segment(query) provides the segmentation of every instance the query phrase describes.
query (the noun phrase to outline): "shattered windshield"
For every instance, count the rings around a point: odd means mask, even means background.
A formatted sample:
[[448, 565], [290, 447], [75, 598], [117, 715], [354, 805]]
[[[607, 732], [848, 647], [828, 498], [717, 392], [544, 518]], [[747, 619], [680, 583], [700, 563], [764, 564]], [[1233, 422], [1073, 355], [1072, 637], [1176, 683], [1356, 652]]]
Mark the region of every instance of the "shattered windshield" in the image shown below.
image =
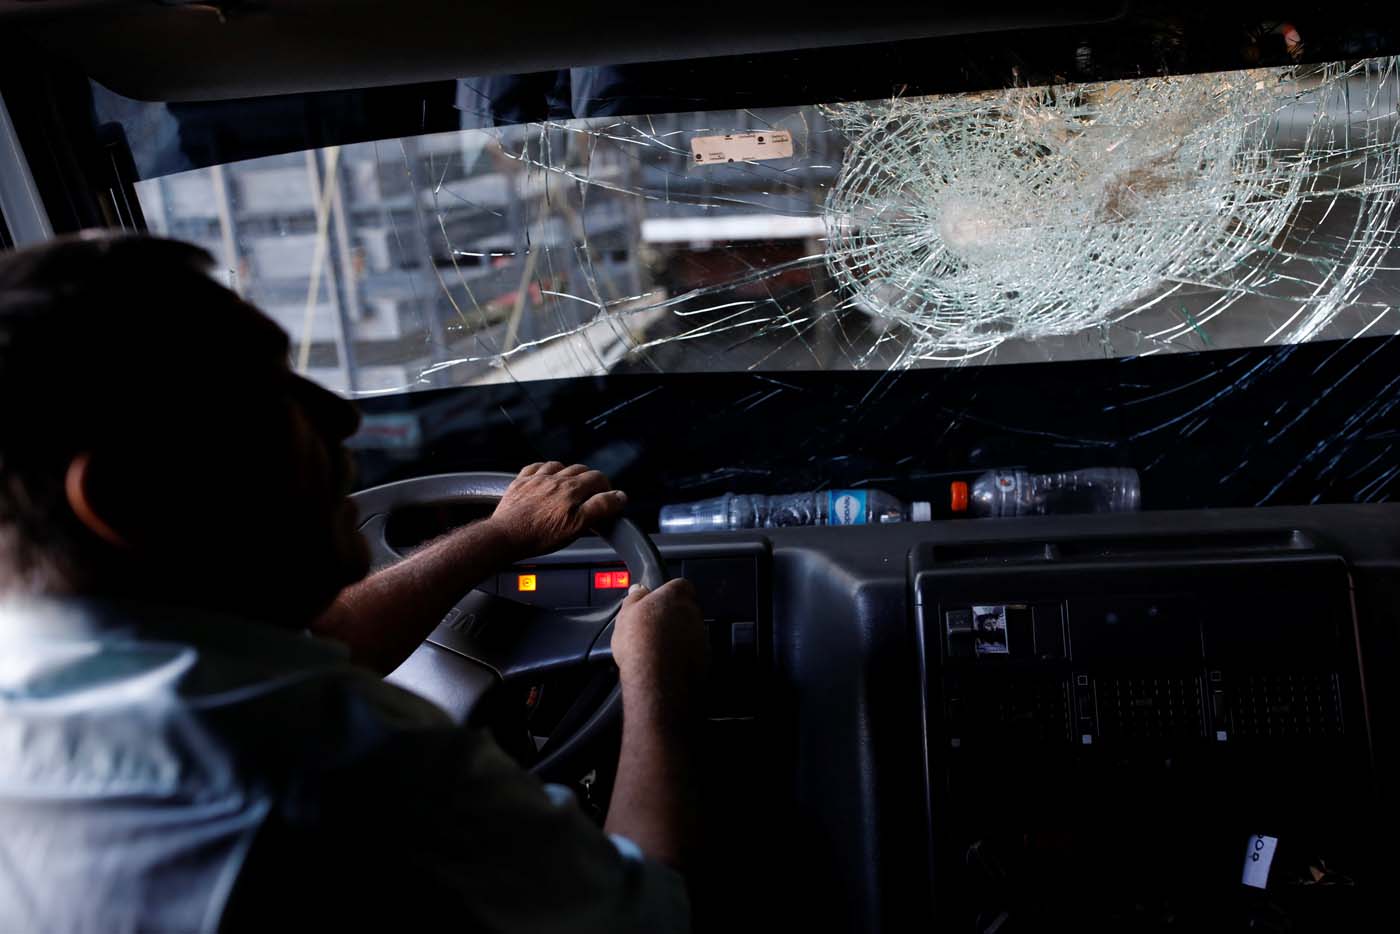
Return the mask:
[[[471, 81], [457, 82], [462, 129], [330, 146], [146, 177], [134, 186], [149, 228], [201, 244], [214, 256], [221, 280], [275, 318], [291, 334], [295, 368], [353, 398], [453, 386], [621, 373], [875, 371], [1128, 357], [1297, 343], [1400, 332], [1395, 205], [1400, 184], [1396, 58], [1357, 61], [794, 106], [530, 121], [501, 126], [479, 118], [500, 94]], [[159, 113], [145, 123], [147, 142], [164, 132]], [[99, 113], [116, 97], [97, 95]]]

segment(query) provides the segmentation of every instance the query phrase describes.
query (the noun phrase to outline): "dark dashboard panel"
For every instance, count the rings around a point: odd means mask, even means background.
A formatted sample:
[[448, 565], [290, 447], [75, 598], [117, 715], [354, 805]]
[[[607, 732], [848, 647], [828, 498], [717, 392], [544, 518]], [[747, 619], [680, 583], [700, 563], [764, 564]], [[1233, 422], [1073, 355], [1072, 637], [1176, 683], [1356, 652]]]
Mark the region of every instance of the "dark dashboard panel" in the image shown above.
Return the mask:
[[[662, 550], [669, 576], [686, 578], [695, 586], [710, 641], [710, 674], [707, 693], [707, 712], [711, 718], [754, 717], [762, 701], [760, 675], [772, 662], [770, 556], [766, 541], [757, 536], [713, 540], [697, 545], [665, 545]], [[610, 550], [595, 540], [587, 540], [564, 551], [513, 566], [478, 588], [526, 605], [568, 609], [616, 605], [624, 597], [631, 579], [617, 580], [627, 572]]]
[[[1355, 928], [1384, 898], [1400, 864], [1385, 842], [1397, 819], [1394, 760], [1399, 734], [1400, 507], [1371, 505], [1054, 517], [847, 528], [793, 528], [721, 535], [656, 536], [673, 572], [695, 577], [720, 657], [715, 674], [723, 680], [737, 625], [753, 607], [752, 706], [714, 714], [700, 760], [710, 854], [695, 891], [708, 930], [952, 931], [1133, 930], [1307, 931]], [[526, 575], [577, 571], [585, 601], [599, 597], [587, 575], [617, 567], [607, 548], [586, 539], [495, 581], [497, 591]], [[1266, 889], [1244, 887], [1241, 874], [1256, 834], [1279, 840]], [[1296, 885], [1321, 860], [1325, 879]], [[977, 606], [985, 618], [979, 654]]]
[[[955, 930], [972, 930], [1003, 914], [1025, 924], [1144, 929], [1210, 926], [1231, 912], [1247, 915], [1258, 892], [1239, 885], [1251, 834], [1266, 834], [1283, 848], [1273, 866], [1268, 897], [1289, 919], [1308, 918], [1325, 899], [1333, 922], [1340, 907], [1357, 917], [1366, 900], [1337, 901], [1329, 890], [1303, 884], [1312, 866], [1325, 865], [1355, 881], [1375, 864], [1367, 837], [1373, 808], [1369, 749], [1346, 562], [1333, 555], [1305, 552], [1198, 559], [1188, 549], [1146, 561], [1139, 558], [941, 567], [924, 548], [910, 559], [926, 674], [925, 710], [936, 911]], [[1188, 866], [1198, 884], [1181, 885]]]
[[[774, 623], [773, 715], [765, 726], [771, 745], [786, 744], [790, 799], [772, 802], [755, 834], [770, 834], [779, 819], [797, 834], [782, 863], [769, 867], [763, 881], [791, 924], [829, 931], [1278, 930], [1340, 929], [1383, 899], [1400, 862], [1378, 839], [1396, 825], [1395, 754], [1400, 728], [1400, 681], [1394, 678], [1400, 614], [1400, 508], [1358, 505], [945, 522], [872, 528], [771, 530]], [[990, 605], [1027, 608], [1008, 612], [1006, 657], [952, 656], [943, 635], [930, 641], [924, 672], [915, 577], [937, 569], [939, 611]], [[1279, 838], [1272, 886], [1260, 891], [1241, 884], [1246, 850], [1256, 832]], [[963, 677], [962, 768], [949, 772], [954, 756], [941, 687], [945, 669]], [[1319, 857], [1336, 873], [1311, 886], [1285, 882]], [[1078, 729], [1080, 687], [1092, 697], [1092, 743]], [[1141, 642], [1116, 634], [1151, 619], [1164, 625]], [[661, 536], [662, 545], [724, 538]]]

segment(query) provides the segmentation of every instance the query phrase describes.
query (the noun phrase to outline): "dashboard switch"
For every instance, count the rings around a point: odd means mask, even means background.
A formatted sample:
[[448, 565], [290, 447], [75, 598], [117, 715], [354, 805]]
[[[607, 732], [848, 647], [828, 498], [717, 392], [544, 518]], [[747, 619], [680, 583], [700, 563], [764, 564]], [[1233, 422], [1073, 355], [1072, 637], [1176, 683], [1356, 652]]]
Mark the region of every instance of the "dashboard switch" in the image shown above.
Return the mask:
[[757, 641], [756, 624], [752, 622], [738, 622], [732, 624], [730, 628], [731, 646], [732, 655], [737, 659], [752, 659], [757, 657]]
[[1035, 604], [1033, 610], [1035, 651], [1037, 656], [1048, 659], [1065, 657], [1063, 617], [1062, 605], [1058, 603]]
[[948, 657], [974, 657], [975, 647], [973, 627], [973, 614], [971, 609], [960, 609], [947, 612], [944, 619], [947, 641]]
[[589, 604], [594, 607], [603, 606], [614, 606], [624, 598], [632, 582], [630, 572], [624, 568], [596, 569], [591, 570], [589, 577]]
[[708, 558], [696, 559], [686, 558], [683, 567], [684, 576], [691, 581], [699, 595], [699, 601], [705, 618], [725, 622], [755, 619], [757, 611], [757, 582], [755, 561], [751, 558]]
[[588, 605], [589, 583], [587, 572], [583, 569], [548, 567], [515, 568], [501, 576], [502, 595], [521, 603], [559, 608], [584, 607]]
[[630, 586], [630, 573], [624, 569], [615, 571], [598, 571], [594, 573], [594, 590], [627, 590]]
[[[1074, 698], [1080, 732], [1089, 735], [1096, 732], [1095, 726], [1097, 721], [1095, 700], [1093, 687], [1088, 676], [1084, 674], [1075, 674]], [[1092, 742], [1091, 738], [1085, 742]]]

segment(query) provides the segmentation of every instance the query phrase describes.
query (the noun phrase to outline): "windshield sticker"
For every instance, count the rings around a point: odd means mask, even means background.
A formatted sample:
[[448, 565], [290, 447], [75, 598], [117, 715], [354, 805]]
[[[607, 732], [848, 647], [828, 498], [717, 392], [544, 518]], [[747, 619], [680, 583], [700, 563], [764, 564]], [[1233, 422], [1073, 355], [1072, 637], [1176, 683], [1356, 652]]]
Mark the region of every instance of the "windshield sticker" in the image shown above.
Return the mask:
[[784, 158], [791, 158], [794, 153], [791, 134], [781, 131], [767, 131], [697, 137], [690, 142], [695, 163], [701, 165]]

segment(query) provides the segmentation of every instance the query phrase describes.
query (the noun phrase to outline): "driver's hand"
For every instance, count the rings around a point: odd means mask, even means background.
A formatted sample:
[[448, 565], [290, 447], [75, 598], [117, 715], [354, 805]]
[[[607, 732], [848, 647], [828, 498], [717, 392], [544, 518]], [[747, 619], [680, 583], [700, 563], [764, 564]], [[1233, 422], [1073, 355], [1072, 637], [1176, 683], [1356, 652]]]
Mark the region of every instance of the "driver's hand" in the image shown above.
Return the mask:
[[558, 462], [532, 464], [522, 469], [500, 500], [490, 520], [507, 539], [514, 554], [512, 560], [547, 554], [565, 546], [591, 527], [621, 515], [626, 503], [626, 494], [611, 489], [610, 482], [602, 473], [580, 464], [567, 467]]
[[697, 698], [708, 660], [708, 642], [694, 587], [685, 579], [674, 579], [653, 591], [634, 584], [622, 605], [615, 623], [611, 645], [624, 693], [624, 717], [641, 705], [647, 713], [674, 722], [691, 718], [697, 709]]

